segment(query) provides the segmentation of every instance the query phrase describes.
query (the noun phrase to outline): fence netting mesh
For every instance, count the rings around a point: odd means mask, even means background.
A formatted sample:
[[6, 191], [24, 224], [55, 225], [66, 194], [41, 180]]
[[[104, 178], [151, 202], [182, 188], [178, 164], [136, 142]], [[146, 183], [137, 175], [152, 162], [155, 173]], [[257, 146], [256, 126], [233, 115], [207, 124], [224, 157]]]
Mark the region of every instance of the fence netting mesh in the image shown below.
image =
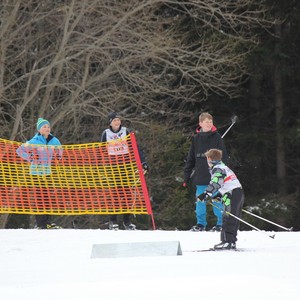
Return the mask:
[[[125, 139], [107, 143], [95, 143], [57, 146], [31, 145], [0, 139], [0, 213], [37, 214], [64, 215], [97, 214], [147, 214], [152, 215], [152, 210], [134, 133], [130, 133]], [[21, 158], [16, 151], [21, 147], [27, 154], [28, 160]], [[33, 168], [37, 172], [32, 172]]]

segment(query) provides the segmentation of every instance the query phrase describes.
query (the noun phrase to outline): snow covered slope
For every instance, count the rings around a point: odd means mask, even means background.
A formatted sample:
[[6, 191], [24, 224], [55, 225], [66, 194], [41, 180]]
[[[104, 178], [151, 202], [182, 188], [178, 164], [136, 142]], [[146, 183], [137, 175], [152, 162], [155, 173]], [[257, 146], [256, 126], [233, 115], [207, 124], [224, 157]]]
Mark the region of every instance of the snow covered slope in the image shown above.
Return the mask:
[[[163, 231], [138, 231], [80, 230], [65, 229], [59, 230], [0, 230], [0, 298], [8, 300], [30, 300], [35, 299], [50, 300], [94, 300], [98, 299], [109, 300], [187, 299], [191, 300], [238, 299], [245, 300], [249, 299], [296, 300], [300, 299], [300, 232], [277, 232], [275, 239], [268, 238], [267, 233], [252, 231], [239, 232], [237, 246], [246, 251], [192, 252], [191, 250], [208, 248], [219, 242], [219, 233], [209, 232]], [[153, 241], [179, 241], [184, 255], [176, 256], [109, 258], [90, 258], [93, 244], [112, 243], [155, 242]]]

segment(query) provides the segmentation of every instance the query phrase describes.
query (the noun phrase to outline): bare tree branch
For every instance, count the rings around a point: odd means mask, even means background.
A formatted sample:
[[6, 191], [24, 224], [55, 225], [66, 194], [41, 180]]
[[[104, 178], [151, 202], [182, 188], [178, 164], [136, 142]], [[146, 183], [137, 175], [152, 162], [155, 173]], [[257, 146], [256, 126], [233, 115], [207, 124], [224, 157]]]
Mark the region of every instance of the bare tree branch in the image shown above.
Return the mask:
[[208, 99], [212, 93], [233, 98], [240, 96], [240, 87], [247, 73], [246, 57], [259, 42], [255, 33], [256, 28], [267, 28], [274, 22], [267, 19], [263, 1], [255, 0], [231, 0], [225, 1], [213, 0], [185, 1], [157, 0], [107, 1], [101, 0], [29, 1], [11, 0], [0, 3], [1, 16], [0, 37], [0, 122], [3, 138], [25, 140], [34, 133], [37, 117], [49, 118], [55, 131], [64, 144], [89, 141], [97, 139], [100, 131], [107, 125], [106, 116], [112, 110], [123, 112], [125, 121], [129, 121], [150, 131], [148, 124], [162, 123], [166, 126], [177, 124], [178, 120], [191, 117], [188, 106]]

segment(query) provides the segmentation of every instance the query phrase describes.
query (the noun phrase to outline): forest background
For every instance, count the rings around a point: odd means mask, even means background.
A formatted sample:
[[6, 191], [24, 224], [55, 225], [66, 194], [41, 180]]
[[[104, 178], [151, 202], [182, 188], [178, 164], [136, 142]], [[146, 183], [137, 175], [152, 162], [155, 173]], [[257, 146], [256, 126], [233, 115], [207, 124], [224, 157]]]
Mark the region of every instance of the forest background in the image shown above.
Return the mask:
[[[213, 115], [215, 124], [222, 135], [230, 125], [232, 116], [237, 115], [238, 121], [224, 138], [230, 157], [229, 166], [235, 170], [247, 194], [244, 208], [284, 226], [300, 230], [300, 197], [299, 193], [300, 171], [300, 144], [299, 87], [300, 5], [298, 0], [205, 0], [201, 1], [115, 0], [38, 0], [1, 0], [0, 5], [0, 118], [1, 138], [23, 142], [32, 137], [36, 131], [36, 123], [38, 116], [50, 120], [54, 133], [63, 144], [76, 144], [99, 141], [100, 134], [108, 125], [107, 114], [114, 110], [122, 114], [123, 124], [135, 130], [139, 144], [144, 148], [150, 169], [146, 178], [157, 228], [186, 230], [195, 224], [194, 203], [194, 188], [182, 189], [184, 161], [201, 112], [207, 111]], [[63, 227], [98, 228], [107, 222], [105, 216], [54, 217]], [[0, 215], [0, 228], [30, 228], [34, 225], [32, 215]], [[244, 214], [244, 219], [262, 229], [275, 230], [274, 226]], [[143, 230], [151, 227], [149, 217], [137, 215], [134, 221]], [[250, 229], [243, 223], [240, 229]], [[209, 224], [214, 225], [210, 215]]]

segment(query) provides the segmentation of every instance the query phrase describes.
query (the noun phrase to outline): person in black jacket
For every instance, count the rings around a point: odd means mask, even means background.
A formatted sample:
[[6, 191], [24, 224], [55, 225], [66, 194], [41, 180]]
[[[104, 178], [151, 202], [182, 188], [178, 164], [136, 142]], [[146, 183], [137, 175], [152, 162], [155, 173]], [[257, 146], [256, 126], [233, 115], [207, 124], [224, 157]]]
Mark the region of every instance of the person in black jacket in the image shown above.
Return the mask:
[[[108, 142], [116, 140], [121, 138], [125, 138], [131, 131], [130, 129], [125, 127], [121, 125], [121, 118], [119, 114], [115, 112], [113, 112], [108, 115], [109, 126], [110, 127], [103, 131], [100, 138], [100, 142]], [[135, 230], [136, 226], [130, 221], [130, 214], [123, 214], [123, 225], [126, 230]], [[111, 215], [109, 222], [109, 229], [114, 230], [120, 229], [117, 221], [117, 215]], [[150, 170], [145, 160], [144, 152], [138, 147], [141, 162], [145, 174]]]
[[[196, 186], [196, 197], [204, 192], [210, 181], [210, 177], [209, 168], [205, 154], [209, 149], [218, 149], [222, 151], [223, 155], [223, 161], [227, 163], [227, 156], [226, 149], [221, 136], [217, 131], [216, 127], [213, 124], [213, 116], [206, 112], [199, 115], [199, 120], [200, 130], [193, 138], [186, 161], [184, 169], [184, 181], [183, 186], [186, 187], [191, 178], [192, 172], [194, 172], [193, 177], [193, 182]], [[196, 214], [197, 224], [191, 228], [192, 231], [205, 231], [207, 225], [206, 210], [206, 203], [197, 201], [196, 204]], [[218, 202], [213, 209], [214, 214], [217, 219], [216, 225], [212, 229], [212, 231], [221, 231], [222, 227], [222, 211], [223, 207], [222, 203]]]

